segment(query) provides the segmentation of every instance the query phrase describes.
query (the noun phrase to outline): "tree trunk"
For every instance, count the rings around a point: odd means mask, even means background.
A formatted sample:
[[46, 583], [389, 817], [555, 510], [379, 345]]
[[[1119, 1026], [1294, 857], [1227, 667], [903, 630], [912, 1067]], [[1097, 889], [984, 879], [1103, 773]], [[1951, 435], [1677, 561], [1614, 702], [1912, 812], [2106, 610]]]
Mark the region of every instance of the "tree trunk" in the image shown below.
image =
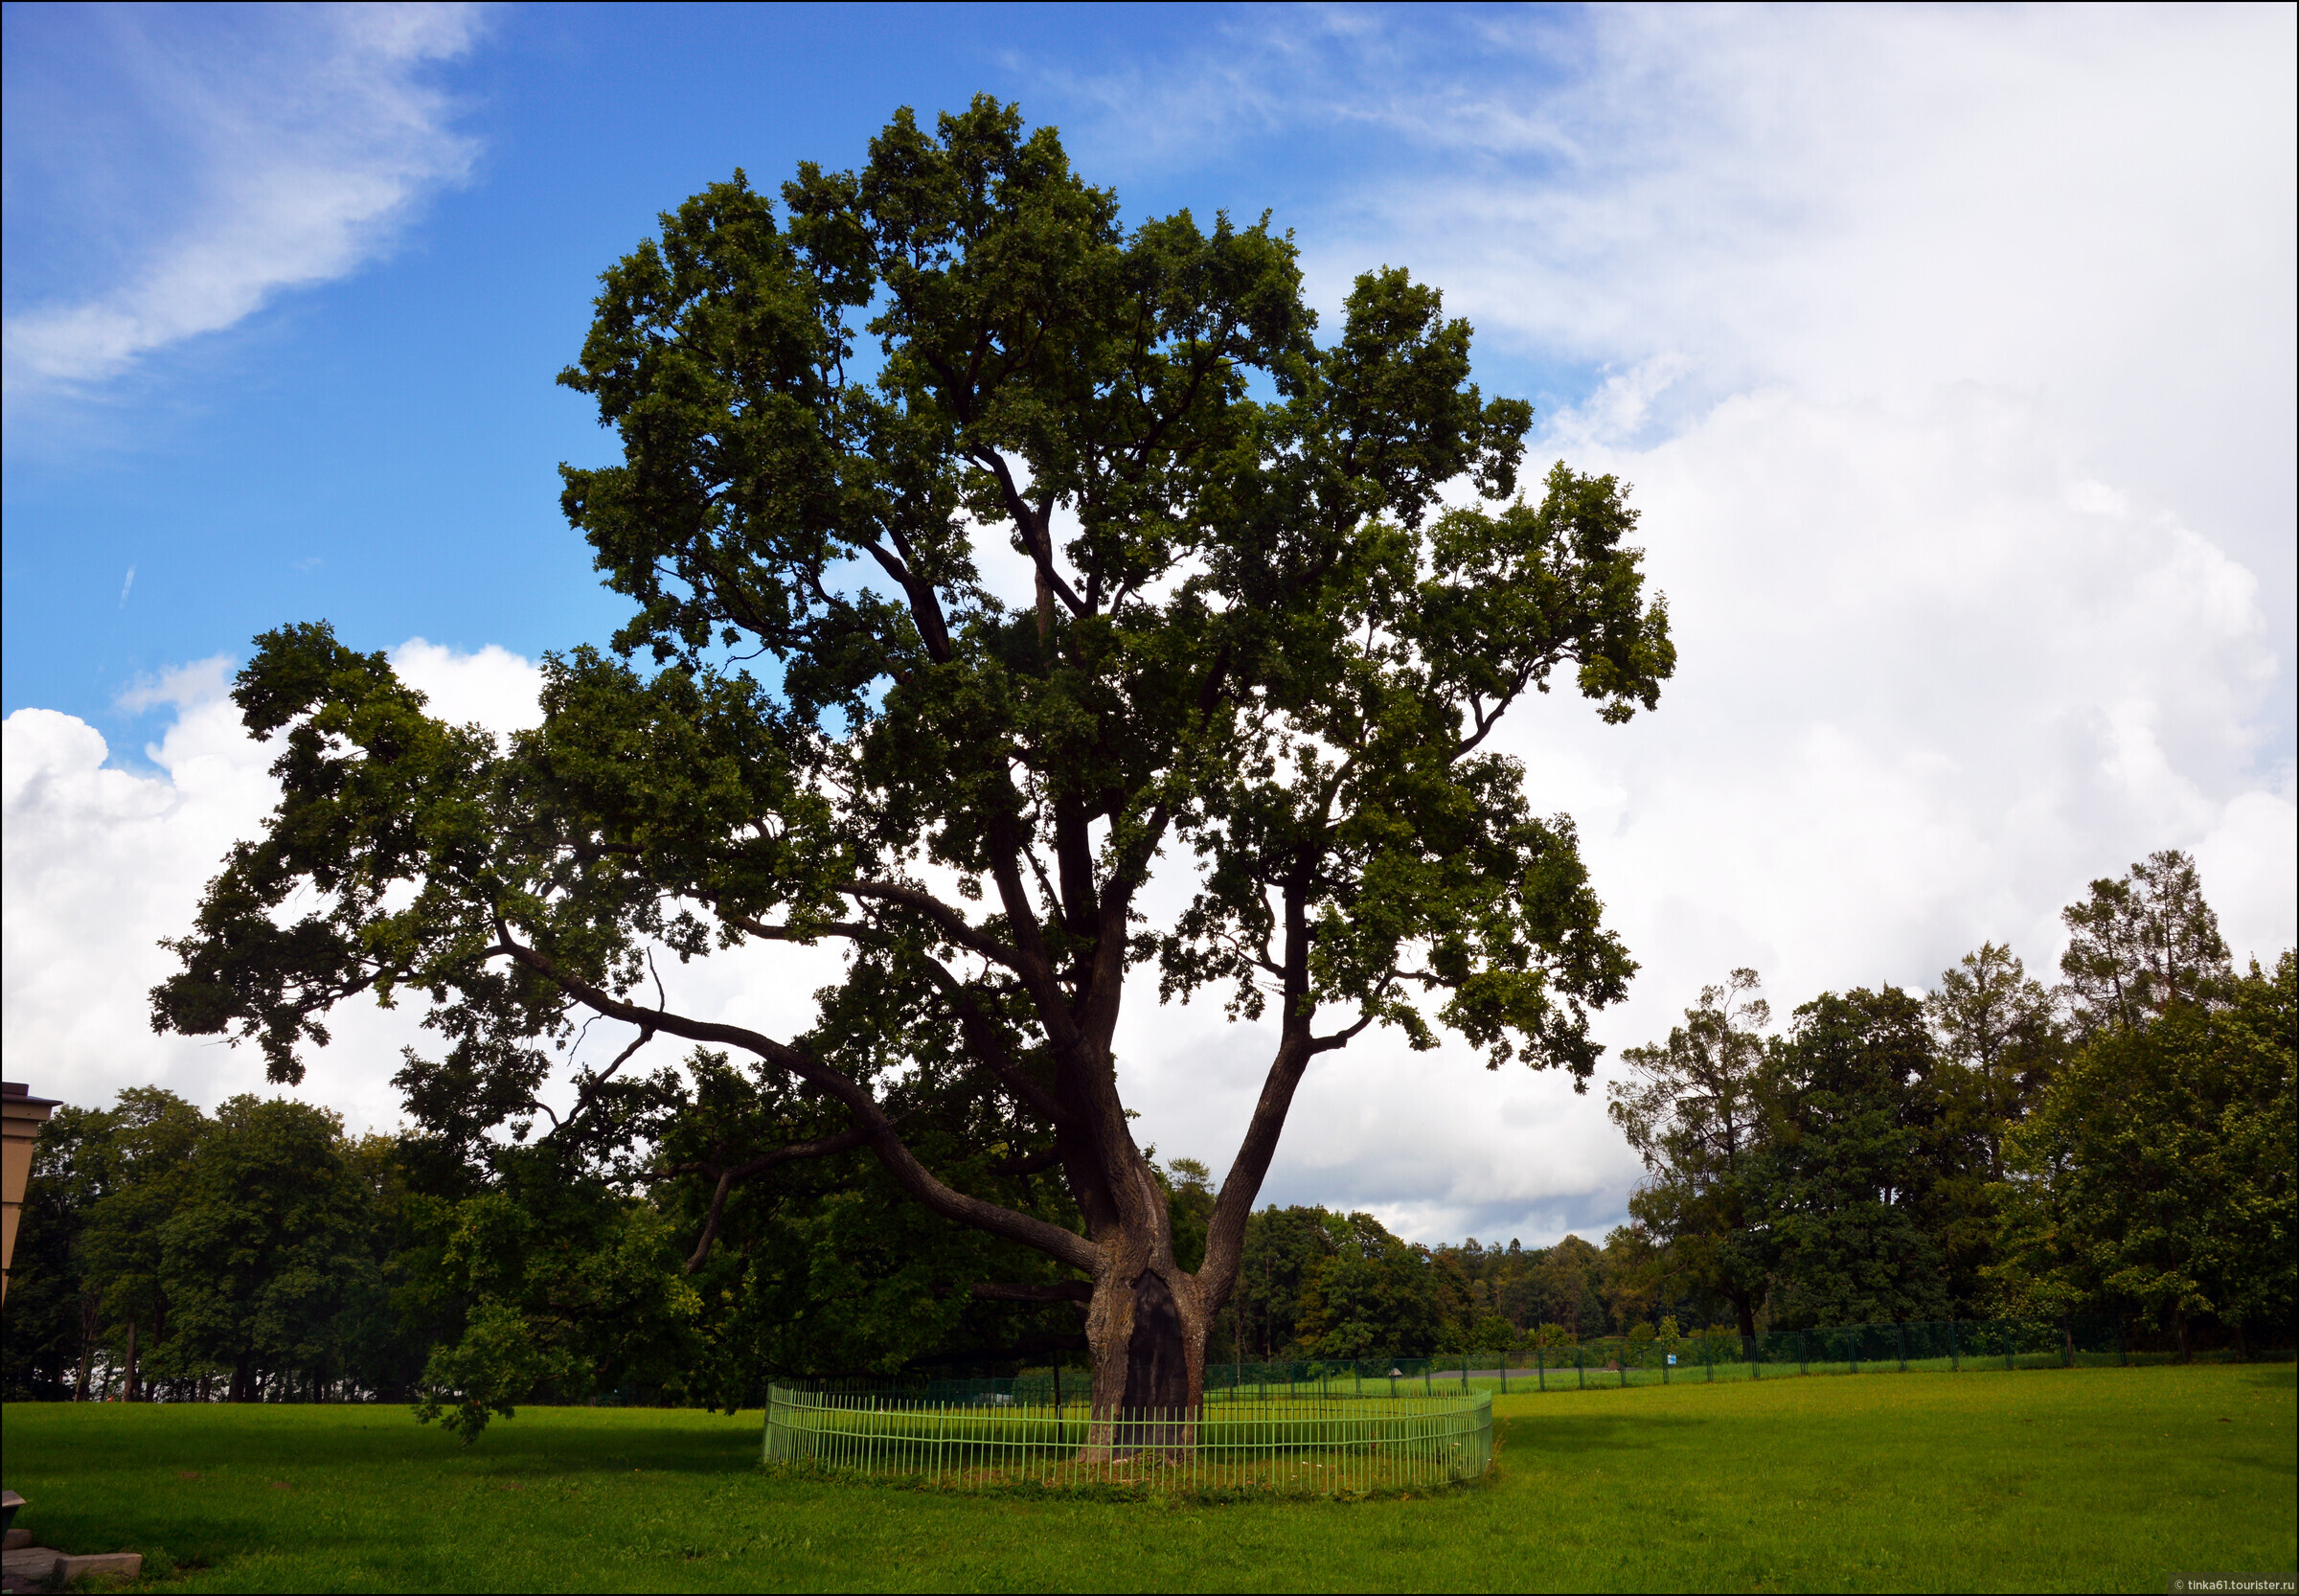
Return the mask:
[[97, 1322], [98, 1300], [94, 1294], [83, 1292], [80, 1303], [81, 1350], [74, 1401], [87, 1402], [91, 1376]]
[[132, 1315], [128, 1321], [125, 1369], [122, 1400], [130, 1403], [139, 1400], [138, 1378], [138, 1319]]
[[1092, 1376], [1091, 1406], [1094, 1417], [1084, 1455], [1088, 1461], [1113, 1462], [1147, 1451], [1184, 1456], [1194, 1444], [1195, 1414], [1202, 1396], [1204, 1361], [1212, 1317], [1196, 1279], [1173, 1262], [1170, 1228], [1161, 1197], [1153, 1210], [1100, 1238], [1105, 1261], [1094, 1284], [1085, 1328]]
[[1735, 1308], [1743, 1358], [1753, 1363], [1756, 1356], [1756, 1332], [1754, 1324], [1752, 1294], [1741, 1293], [1731, 1298]]
[[1186, 1305], [1196, 1302], [1195, 1282], [1168, 1263], [1182, 1290], [1156, 1268], [1145, 1268], [1132, 1282], [1115, 1281], [1097, 1294], [1088, 1315], [1087, 1337], [1094, 1370], [1094, 1425], [1087, 1452], [1096, 1461], [1117, 1461], [1150, 1450], [1178, 1459], [1193, 1448], [1195, 1412], [1201, 1401], [1207, 1329], [1203, 1313], [1192, 1314]]

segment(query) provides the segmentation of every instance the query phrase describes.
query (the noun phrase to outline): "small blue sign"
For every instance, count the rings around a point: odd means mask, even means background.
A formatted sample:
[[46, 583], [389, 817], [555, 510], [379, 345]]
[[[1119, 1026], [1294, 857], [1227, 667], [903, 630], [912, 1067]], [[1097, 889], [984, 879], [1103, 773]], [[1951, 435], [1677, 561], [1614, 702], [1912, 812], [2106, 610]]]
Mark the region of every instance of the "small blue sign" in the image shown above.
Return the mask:
[[1677, 1356], [1670, 1353], [1667, 1357], [1667, 1363], [1671, 1366], [1676, 1365], [1677, 1361]]

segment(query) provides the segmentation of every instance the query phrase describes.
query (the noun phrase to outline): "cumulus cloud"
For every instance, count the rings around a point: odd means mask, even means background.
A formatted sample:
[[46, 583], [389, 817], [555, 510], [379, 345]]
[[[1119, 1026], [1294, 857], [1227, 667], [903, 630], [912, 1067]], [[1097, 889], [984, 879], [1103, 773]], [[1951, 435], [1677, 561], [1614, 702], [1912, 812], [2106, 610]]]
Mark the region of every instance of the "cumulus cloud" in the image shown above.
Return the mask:
[[[233, 842], [257, 835], [279, 792], [267, 770], [275, 752], [248, 737], [228, 695], [233, 661], [216, 656], [142, 680], [121, 698], [122, 709], [172, 711], [161, 740], [144, 749], [149, 770], [117, 768], [103, 736], [80, 718], [45, 709], [18, 709], [3, 722], [0, 872], [0, 1037], [11, 1077], [76, 1103], [107, 1103], [124, 1085], [159, 1084], [208, 1106], [239, 1091], [269, 1092], [260, 1054], [213, 1039], [153, 1035], [148, 1024], [148, 992], [176, 967], [159, 941], [188, 931], [201, 892]], [[662, 975], [681, 1011], [787, 1035], [804, 1028], [812, 1010], [808, 994], [832, 976], [838, 953], [829, 947], [743, 951], [683, 967], [666, 956]], [[389, 1012], [356, 999], [330, 1017], [331, 1045], [309, 1051], [302, 1096], [336, 1108], [353, 1130], [397, 1126], [401, 1108], [391, 1083], [403, 1046], [432, 1049], [419, 999]], [[467, 653], [417, 637], [389, 651], [399, 677], [426, 695], [432, 715], [503, 735], [539, 723], [540, 669], [495, 645]], [[630, 1037], [626, 1028], [600, 1026], [580, 1043], [580, 1057], [602, 1062]]]
[[[1193, 161], [1245, 138], [1312, 137], [1343, 121], [1380, 131], [1396, 148], [1321, 213], [1293, 219], [1326, 295], [1363, 265], [1398, 261], [1441, 283], [1491, 344], [1603, 365], [1611, 378], [1545, 423], [1536, 452], [1632, 481], [1653, 583], [1669, 593], [1683, 663], [1657, 714], [1606, 729], [1566, 694], [1534, 703], [1507, 734], [1541, 805], [1576, 815], [1597, 883], [1645, 972], [1601, 1032], [1615, 1048], [1659, 1036], [1703, 983], [1754, 964], [1780, 1008], [1850, 984], [1923, 983], [1982, 939], [2009, 940], [2038, 975], [2055, 973], [2061, 905], [2158, 846], [2193, 848], [2235, 951], [2267, 958], [2299, 936], [2290, 733], [2293, 227], [2290, 11], [1600, 11], [1570, 30], [1514, 13], [1287, 12], [1235, 35], [1174, 90], [1074, 83], [1079, 145], [1133, 142], [1135, 161]], [[207, 1101], [261, 1081], [258, 1060], [143, 1032], [143, 995], [226, 842], [251, 832], [272, 796], [211, 661], [138, 689], [176, 714], [145, 776], [105, 767], [102, 738], [71, 718], [26, 709], [7, 720], [7, 1042], [12, 1066], [83, 1075], [82, 1101], [149, 1078]], [[1520, 1070], [1489, 1075], [1457, 1049], [1417, 1056], [1377, 1034], [1311, 1068], [1265, 1197], [1369, 1208], [1413, 1238], [1595, 1235], [1621, 1218], [1638, 1168], [1592, 1095]], [[1273, 1040], [1205, 1007], [1159, 1008], [1139, 991], [1118, 1046], [1145, 1140], [1226, 1167]], [[790, 974], [778, 949], [666, 972], [680, 1006], [789, 1035], [836, 954]], [[468, 655], [416, 640], [394, 656], [443, 716], [510, 729], [534, 716], [533, 667], [498, 649]], [[309, 1093], [378, 1125], [397, 1116], [387, 1083], [407, 1020], [362, 1012], [315, 1063]]]
[[[255, 835], [277, 797], [268, 750], [247, 736], [228, 696], [231, 661], [218, 656], [141, 681], [121, 698], [124, 710], [172, 709], [164, 736], [145, 750], [149, 771], [116, 768], [103, 736], [80, 718], [42, 708], [18, 709], [4, 721], [4, 919], [0, 919], [0, 1037], [11, 1076], [79, 1103], [105, 1102], [123, 1085], [160, 1084], [208, 1106], [236, 1091], [265, 1090], [261, 1057], [207, 1039], [154, 1036], [148, 1029], [147, 992], [174, 967], [159, 940], [188, 931], [200, 892], [234, 841]], [[393, 652], [403, 677], [431, 696], [435, 713], [504, 733], [537, 722], [538, 671], [497, 647], [464, 655], [417, 638]], [[388, 1083], [402, 1043], [420, 1040], [414, 1012], [391, 1014], [348, 1005], [334, 1045], [316, 1054], [306, 1093], [341, 1110], [354, 1129], [396, 1125], [399, 1106]]]
[[[54, 192], [47, 215], [73, 217], [80, 232], [114, 236], [93, 292], [73, 278], [47, 282], [11, 260], [11, 308], [5, 323], [6, 380], [12, 402], [28, 392], [82, 387], [118, 376], [148, 353], [239, 323], [285, 290], [343, 277], [376, 256], [424, 195], [467, 173], [476, 147], [452, 126], [453, 104], [424, 80], [427, 66], [464, 53], [475, 37], [477, 12], [470, 6], [378, 5], [188, 12], [121, 8], [44, 20], [80, 31], [74, 56], [102, 58], [111, 75], [96, 85], [11, 80], [9, 94], [29, 103], [10, 121], [10, 189], [37, 182]], [[115, 175], [78, 194], [83, 164], [101, 155], [104, 164], [138, 167], [150, 194], [122, 194]], [[125, 164], [113, 141], [141, 121], [143, 144]]]
[[[2059, 908], [2157, 846], [2194, 849], [2238, 957], [2295, 939], [2291, 727], [2294, 229], [2290, 13], [1609, 11], [1576, 16], [1337, 12], [1240, 24], [1206, 69], [1129, 99], [1107, 83], [1071, 85], [1106, 116], [1083, 127], [1141, 164], [1193, 162], [1222, 141], [1373, 129], [1388, 141], [1357, 178], [1297, 226], [1322, 300], [1374, 262], [1407, 262], [1477, 324], [1484, 346], [1610, 369], [1598, 391], [1545, 422], [1534, 452], [1634, 482], [1653, 582], [1670, 594], [1683, 664], [1657, 715], [1607, 729], [1567, 700], [1537, 703], [1507, 734], [1543, 803], [1576, 814], [1598, 883], [1645, 972], [1600, 1031], [1616, 1047], [1659, 1036], [1702, 984], [1755, 964], [1783, 1009], [1824, 989], [1889, 981], [1921, 986], [1981, 939], [2008, 940], [2049, 980], [2062, 943]], [[1269, 1180], [1272, 1197], [1370, 1206], [1413, 1235], [1551, 1236], [1617, 1220], [1638, 1169], [1592, 1095], [1370, 1037], [1313, 1071]], [[1249, 1049], [1170, 1011], [1131, 1019], [1136, 1100], [1168, 1149], [1225, 1158], [1252, 1096]], [[1147, 116], [1162, 138], [1122, 138]], [[1458, 70], [1423, 70], [1449, 45]]]
[[[1905, 413], [1837, 407], [1772, 389], [1730, 399], [1672, 439], [1641, 449], [1584, 435], [1573, 452], [1582, 469], [1617, 471], [1636, 484], [1650, 568], [1669, 590], [1683, 667], [1655, 714], [1607, 728], [1567, 691], [1526, 706], [1498, 742], [1524, 763], [1537, 806], [1573, 814], [1609, 916], [1644, 967], [1628, 1003], [1602, 1017], [1599, 1034], [1617, 1049], [1662, 1036], [1700, 987], [1739, 966], [1758, 967], [1782, 1012], [1824, 990], [1896, 983], [1921, 989], [1983, 940], [2008, 941], [2047, 982], [2065, 940], [2058, 914], [2085, 885], [2165, 845], [2194, 850], [2233, 947], [2268, 958], [2294, 940], [2292, 837], [2299, 832], [2288, 764], [2263, 786], [2253, 766], [2275, 663], [2252, 574], [2188, 528], [2054, 467], [2032, 407], [1965, 387]], [[1458, 1047], [1419, 1055], [1377, 1032], [1313, 1067], [1269, 1180], [1273, 1198], [1369, 1207], [1410, 1236], [1537, 1239], [1618, 1223], [1639, 1167], [1605, 1117], [1603, 1093], [1513, 1068], [1491, 1076]], [[1225, 1159], [1250, 1108], [1272, 1037], [1226, 1035], [1212, 1013], [1140, 1008], [1127, 1020], [1128, 1096], [1164, 1150]]]

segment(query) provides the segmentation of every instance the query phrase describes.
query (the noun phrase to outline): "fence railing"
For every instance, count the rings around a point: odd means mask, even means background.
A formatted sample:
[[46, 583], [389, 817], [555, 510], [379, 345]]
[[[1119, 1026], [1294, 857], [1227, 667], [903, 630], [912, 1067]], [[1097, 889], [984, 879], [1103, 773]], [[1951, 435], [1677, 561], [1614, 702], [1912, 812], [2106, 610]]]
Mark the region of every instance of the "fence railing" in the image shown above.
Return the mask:
[[944, 1381], [938, 1394], [771, 1386], [766, 1410], [764, 1455], [770, 1463], [802, 1464], [831, 1471], [920, 1479], [938, 1486], [977, 1487], [1029, 1483], [1060, 1488], [1109, 1486], [1166, 1492], [1249, 1492], [1337, 1495], [1467, 1480], [1484, 1473], [1491, 1457], [1491, 1398], [1488, 1392], [1320, 1398], [1299, 1390], [1266, 1402], [1233, 1389], [1211, 1393], [1197, 1409], [1093, 1410], [1084, 1401], [1061, 1404], [1026, 1401], [1012, 1390], [961, 1393], [952, 1387], [994, 1382]]
[[[2077, 1317], [2053, 1320], [1907, 1321], [1761, 1332], [1747, 1338], [1728, 1332], [1662, 1338], [1597, 1337], [1560, 1345], [1417, 1357], [1383, 1357], [1208, 1364], [1204, 1377], [1206, 1399], [1328, 1400], [1473, 1393], [1504, 1394], [1820, 1375], [2125, 1365], [2173, 1360], [2174, 1352], [2128, 1345], [2121, 1320]], [[1042, 1405], [1085, 1398], [1086, 1378], [1081, 1370], [1041, 1370], [1003, 1379], [931, 1380], [907, 1391], [906, 1398], [934, 1402], [981, 1402]]]
[[2118, 1365], [2134, 1361], [2119, 1320], [2076, 1318], [2056, 1320], [1909, 1321], [1739, 1334], [1707, 1333], [1669, 1339], [1616, 1336], [1501, 1352], [1448, 1354], [1427, 1358], [1371, 1358], [1208, 1365], [1206, 1385], [1272, 1392], [1287, 1389], [1420, 1391], [1488, 1389], [1502, 1393], [1672, 1383], [1678, 1380], [1758, 1379], [1801, 1375]]

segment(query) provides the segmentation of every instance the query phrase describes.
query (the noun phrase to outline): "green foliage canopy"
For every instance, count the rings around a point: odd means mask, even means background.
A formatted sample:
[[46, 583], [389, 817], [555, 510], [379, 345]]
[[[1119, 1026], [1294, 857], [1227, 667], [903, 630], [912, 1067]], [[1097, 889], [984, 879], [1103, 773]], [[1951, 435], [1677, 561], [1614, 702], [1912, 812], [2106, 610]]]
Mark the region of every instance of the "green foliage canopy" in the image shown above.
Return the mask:
[[[282, 1082], [345, 997], [421, 995], [444, 1056], [411, 1060], [400, 1081], [423, 1127], [460, 1146], [535, 1121], [552, 1048], [591, 1016], [747, 1055], [765, 1098], [743, 1156], [696, 1160], [724, 1171], [867, 1145], [904, 1191], [945, 1218], [1035, 1250], [1094, 1283], [1089, 1331], [1106, 1362], [1127, 1344], [1133, 1288], [1155, 1274], [1195, 1347], [1236, 1275], [1244, 1222], [1309, 1059], [1381, 1023], [1424, 1048], [1447, 1026], [1488, 1056], [1590, 1074], [1589, 1010], [1618, 997], [1633, 966], [1601, 921], [1568, 819], [1532, 813], [1516, 764], [1487, 745], [1506, 710], [1562, 672], [1609, 721], [1652, 705], [1674, 665], [1664, 606], [1647, 597], [1622, 485], [1555, 467], [1536, 502], [1514, 497], [1529, 408], [1468, 382], [1468, 328], [1400, 269], [1360, 277], [1332, 343], [1318, 343], [1289, 239], [1184, 213], [1122, 228], [1114, 196], [1075, 177], [1053, 133], [985, 99], [927, 131], [902, 112], [854, 173], [803, 166], [777, 206], [738, 175], [691, 198], [607, 274], [580, 363], [561, 376], [621, 437], [621, 464], [565, 470], [564, 510], [633, 612], [609, 655], [583, 649], [547, 661], [542, 725], [508, 742], [428, 718], [421, 696], [318, 624], [269, 632], [234, 691], [250, 731], [280, 740], [281, 806], [261, 838], [235, 848], [152, 1004], [161, 1027], [256, 1040]], [[1257, 1110], [1215, 1202], [1199, 1270], [1173, 1262], [1166, 1196], [1127, 1131], [1109, 1046], [1129, 969], [1150, 962], [1169, 997], [1218, 986], [1244, 1017], [1274, 1012], [1280, 1036]], [[677, 1012], [652, 957], [828, 937], [853, 951], [811, 1033], [786, 1039]], [[596, 1163], [628, 1145], [672, 1086], [618, 1078], [631, 1052], [578, 1076], [576, 1107], [546, 1134]], [[946, 1154], [995, 1145], [1058, 1163], [1068, 1192], [1059, 1210], [919, 1155], [929, 1140]], [[1193, 856], [1198, 890], [1169, 924], [1143, 922], [1141, 890], [1167, 851]], [[1011, 610], [983, 575], [1009, 549], [1032, 573], [1029, 607]], [[1478, 502], [1445, 509], [1440, 490], [1460, 481]]]

